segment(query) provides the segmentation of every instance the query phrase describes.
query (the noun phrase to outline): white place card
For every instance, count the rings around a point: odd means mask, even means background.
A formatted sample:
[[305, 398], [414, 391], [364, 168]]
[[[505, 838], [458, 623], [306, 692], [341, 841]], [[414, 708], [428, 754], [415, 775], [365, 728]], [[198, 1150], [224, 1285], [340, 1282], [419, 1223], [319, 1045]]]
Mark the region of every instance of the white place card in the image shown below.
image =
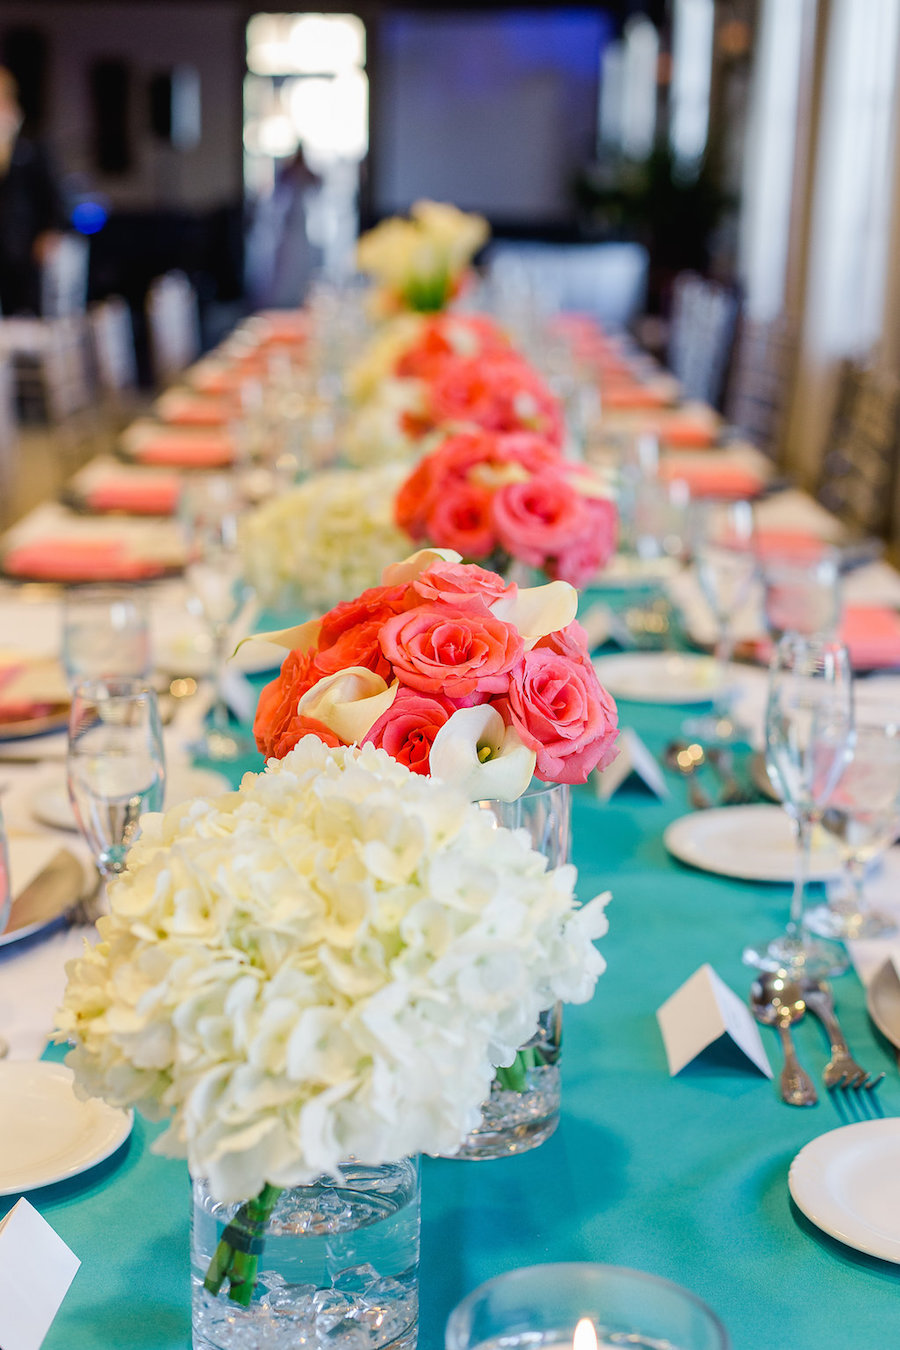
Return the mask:
[[0, 1223], [0, 1347], [4, 1350], [38, 1350], [42, 1343], [81, 1263], [54, 1230], [25, 1198], [19, 1200]]
[[660, 799], [667, 799], [670, 794], [668, 786], [657, 762], [639, 735], [631, 728], [625, 728], [620, 733], [618, 741], [618, 756], [603, 772], [594, 772], [593, 778], [596, 794], [600, 800], [606, 801], [630, 778], [635, 777]]
[[583, 614], [579, 616], [579, 621], [586, 634], [589, 652], [603, 645], [611, 635], [611, 615], [608, 605], [597, 602], [588, 607]]
[[710, 1047], [724, 1041], [737, 1047], [741, 1053], [769, 1079], [773, 1075], [757, 1025], [748, 1007], [722, 980], [711, 966], [706, 962], [662, 1004], [657, 1013], [657, 1018], [664, 1041], [670, 1073], [672, 1077]]

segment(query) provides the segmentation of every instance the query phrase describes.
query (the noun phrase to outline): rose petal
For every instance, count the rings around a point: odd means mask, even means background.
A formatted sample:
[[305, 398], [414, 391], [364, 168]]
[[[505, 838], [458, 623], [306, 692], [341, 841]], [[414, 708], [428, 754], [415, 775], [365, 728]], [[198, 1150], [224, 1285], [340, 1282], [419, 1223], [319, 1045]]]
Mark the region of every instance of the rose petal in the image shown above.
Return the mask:
[[280, 630], [250, 634], [241, 640], [234, 649], [233, 656], [248, 642], [265, 642], [295, 651], [305, 652], [314, 648], [317, 644], [322, 623], [322, 618], [314, 618], [296, 626]]
[[427, 548], [417, 551], [401, 562], [389, 565], [382, 574], [382, 584], [387, 586], [411, 583], [421, 573], [439, 561], [458, 563], [462, 561], [461, 555], [452, 549]]

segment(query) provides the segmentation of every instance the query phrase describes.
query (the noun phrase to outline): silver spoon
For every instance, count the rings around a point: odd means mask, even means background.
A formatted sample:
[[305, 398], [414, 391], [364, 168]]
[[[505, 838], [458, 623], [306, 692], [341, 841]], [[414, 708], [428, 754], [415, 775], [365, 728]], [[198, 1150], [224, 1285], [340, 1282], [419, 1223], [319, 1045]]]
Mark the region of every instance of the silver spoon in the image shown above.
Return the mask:
[[776, 1027], [781, 1038], [784, 1055], [784, 1064], [780, 1080], [781, 1095], [785, 1103], [796, 1106], [812, 1106], [818, 1101], [814, 1084], [798, 1062], [790, 1029], [791, 1025], [801, 1019], [806, 1011], [806, 1004], [798, 985], [782, 974], [768, 972], [752, 985], [750, 1003], [754, 1015], [760, 1023]]
[[676, 740], [668, 744], [664, 752], [664, 762], [667, 767], [685, 776], [689, 781], [688, 792], [690, 805], [694, 809], [708, 809], [712, 804], [712, 799], [703, 787], [692, 776], [704, 763], [706, 759], [705, 751], [699, 743]]

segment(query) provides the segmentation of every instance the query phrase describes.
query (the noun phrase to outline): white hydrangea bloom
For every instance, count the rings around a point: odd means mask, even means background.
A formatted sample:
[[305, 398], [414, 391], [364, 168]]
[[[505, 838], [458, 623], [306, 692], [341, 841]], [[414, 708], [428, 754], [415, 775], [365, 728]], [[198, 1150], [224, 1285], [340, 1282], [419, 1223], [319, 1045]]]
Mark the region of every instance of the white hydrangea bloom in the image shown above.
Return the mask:
[[478, 1120], [496, 1065], [507, 1063], [536, 1030], [538, 1013], [558, 999], [586, 1002], [605, 963], [591, 941], [606, 931], [603, 896], [578, 909], [571, 866], [550, 871], [523, 831], [508, 831], [446, 783], [412, 773], [375, 747], [333, 749], [308, 736], [281, 761], [271, 760], [262, 774], [245, 776], [240, 791], [147, 817], [124, 874], [110, 889], [111, 914], [99, 921], [100, 942], [71, 964], [58, 1033], [76, 1043], [69, 1057], [80, 1092], [171, 1120], [158, 1151], [185, 1157], [222, 1201], [245, 1199], [267, 1182], [282, 1186], [301, 1184], [353, 1154], [374, 1163], [417, 1152], [452, 1152]]
[[241, 546], [246, 575], [264, 605], [287, 608], [298, 605], [324, 610], [378, 583], [384, 567], [407, 552], [411, 542], [394, 521], [393, 500], [408, 470], [399, 465], [386, 465], [364, 471], [346, 470], [319, 474], [266, 502], [241, 520]]

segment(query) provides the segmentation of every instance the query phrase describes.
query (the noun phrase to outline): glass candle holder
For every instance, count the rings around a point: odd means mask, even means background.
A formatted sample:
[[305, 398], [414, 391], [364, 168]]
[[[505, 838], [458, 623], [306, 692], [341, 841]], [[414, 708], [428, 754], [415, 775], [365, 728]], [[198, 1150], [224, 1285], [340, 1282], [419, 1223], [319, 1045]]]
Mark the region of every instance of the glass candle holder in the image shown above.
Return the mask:
[[466, 1297], [452, 1312], [446, 1328], [445, 1350], [573, 1350], [604, 1350], [625, 1345], [636, 1350], [728, 1350], [730, 1344], [727, 1332], [712, 1310], [688, 1290], [651, 1274], [616, 1266], [590, 1263], [543, 1265], [514, 1270], [487, 1282]]

